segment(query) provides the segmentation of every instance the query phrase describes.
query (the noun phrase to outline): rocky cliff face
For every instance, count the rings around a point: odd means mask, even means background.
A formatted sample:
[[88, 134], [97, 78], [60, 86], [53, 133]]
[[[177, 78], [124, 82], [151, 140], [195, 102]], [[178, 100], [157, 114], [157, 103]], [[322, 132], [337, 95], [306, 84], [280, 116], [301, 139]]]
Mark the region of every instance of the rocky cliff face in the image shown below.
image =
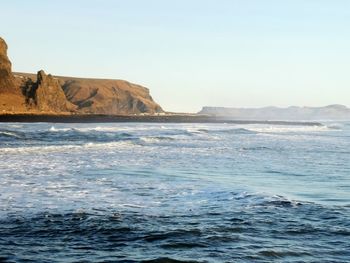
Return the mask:
[[146, 113], [151, 114], [163, 112], [162, 108], [156, 103], [152, 99], [147, 88], [121, 80], [88, 79], [64, 77], [55, 77], [41, 70], [36, 74], [17, 73], [13, 74], [11, 70], [11, 63], [7, 56], [7, 46], [4, 40], [0, 37], [0, 112], [13, 113], [19, 112], [22, 113], [44, 113], [57, 114], [64, 113], [87, 114], [135, 114]]
[[[24, 92], [27, 99], [27, 104], [34, 108], [36, 107], [42, 111], [47, 111], [53, 107], [57, 110], [62, 110], [74, 112], [77, 114], [95, 114], [118, 115], [139, 114], [143, 113], [152, 114], [163, 112], [162, 108], [152, 99], [147, 88], [122, 80], [94, 79], [77, 78], [56, 76], [47, 75], [41, 71], [37, 75], [22, 73], [16, 73], [17, 78], [22, 78]], [[53, 95], [59, 93], [51, 90], [59, 91], [59, 86], [68, 104], [64, 106], [64, 99], [62, 95], [58, 96], [55, 99]], [[60, 103], [52, 103], [59, 98]], [[39, 79], [45, 74], [44, 80]]]
[[11, 63], [7, 55], [7, 45], [4, 40], [0, 37], [0, 112], [16, 112], [21, 111], [21, 112], [26, 110], [25, 100], [20, 90], [19, 83], [13, 75], [11, 69]]
[[63, 88], [68, 99], [74, 104], [78, 106], [78, 111], [84, 113], [111, 114], [130, 114], [151, 113], [149, 114], [163, 112], [162, 108], [156, 103], [152, 99], [147, 88], [121, 80], [82, 79], [59, 77], [63, 83]]
[[31, 78], [27, 78], [25, 83], [22, 85], [22, 89], [25, 96], [27, 105], [33, 109], [46, 112], [71, 112], [76, 111], [77, 107], [68, 101], [58, 79], [55, 78], [51, 75], [46, 75], [44, 71], [42, 70], [37, 73], [36, 83]]
[[15, 79], [13, 75], [12, 74], [11, 67], [11, 63], [7, 55], [7, 45], [5, 41], [1, 38], [0, 39], [0, 92], [3, 93], [14, 93], [15, 91]]

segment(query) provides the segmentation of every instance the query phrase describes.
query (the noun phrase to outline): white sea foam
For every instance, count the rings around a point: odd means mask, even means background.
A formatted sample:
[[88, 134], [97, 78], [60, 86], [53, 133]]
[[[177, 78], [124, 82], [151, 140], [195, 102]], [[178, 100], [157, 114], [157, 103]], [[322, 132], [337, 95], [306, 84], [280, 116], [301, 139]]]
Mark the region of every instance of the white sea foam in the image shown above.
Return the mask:
[[98, 143], [87, 143], [82, 146], [83, 148], [87, 148], [87, 149], [91, 148], [92, 149], [97, 148], [101, 149], [112, 148], [118, 148], [133, 147], [137, 147], [138, 145], [131, 141], [114, 141], [116, 142]]
[[124, 126], [112, 127], [104, 127], [100, 126], [92, 127], [81, 127], [61, 128], [57, 128], [53, 126], [48, 130], [51, 132], [65, 132], [69, 131], [88, 132], [124, 132], [128, 131], [130, 132], [135, 131], [133, 132], [142, 131], [151, 131], [153, 127], [147, 127], [149, 126], [143, 127]]
[[71, 128], [55, 128], [54, 126], [50, 126], [52, 127], [48, 130], [51, 132], [64, 132], [72, 130]]
[[12, 137], [20, 138], [20, 136], [13, 132], [7, 131], [0, 131], [0, 134], [6, 135]]
[[[349, 150], [349, 141], [340, 136], [335, 137], [331, 127], [259, 125], [207, 124], [120, 124], [113, 126], [109, 124], [90, 125], [76, 124], [36, 124], [25, 124], [21, 132], [29, 136], [39, 131], [65, 132], [70, 130], [91, 131], [125, 132], [131, 135], [131, 139], [117, 141], [102, 134], [95, 136], [80, 136], [78, 141], [70, 140], [69, 136], [60, 137], [59, 134], [53, 134], [51, 142], [49, 133], [42, 142], [38, 136], [31, 140], [13, 140], [11, 145], [0, 144], [0, 211], [25, 211], [30, 206], [39, 211], [55, 208], [59, 210], [83, 208], [88, 212], [91, 208], [112, 209], [145, 209], [147, 213], [166, 213], [190, 208], [194, 210], [201, 204], [227, 201], [227, 205], [257, 206], [294, 205], [293, 200], [320, 200], [319, 196], [300, 197], [300, 193], [309, 191], [311, 185], [316, 189], [320, 189], [329, 196], [339, 195], [348, 196], [348, 188], [337, 187], [346, 185], [348, 156], [342, 153]], [[289, 169], [296, 173], [308, 175], [297, 177], [283, 172]], [[264, 173], [267, 168], [282, 171], [282, 173]], [[273, 197], [274, 193], [289, 197], [287, 198]], [[265, 191], [272, 194], [264, 196], [257, 191]], [[346, 125], [341, 133], [346, 135], [348, 131]], [[317, 132], [322, 132], [322, 136], [318, 136]], [[269, 136], [260, 136], [261, 132]], [[220, 189], [212, 189], [215, 185]], [[60, 145], [48, 145], [56, 143]]]
[[19, 128], [23, 128], [23, 125], [19, 124], [13, 124], [9, 125], [9, 127], [18, 129]]
[[294, 133], [303, 132], [318, 132], [329, 131], [329, 127], [325, 126], [279, 126], [275, 125], [277, 126], [271, 126], [263, 127], [265, 126], [259, 127], [248, 127], [245, 129], [252, 131], [260, 133], [286, 133], [290, 132]]
[[319, 132], [328, 131], [336, 127], [325, 126], [327, 125], [315, 126], [297, 126], [289, 125], [285, 126], [279, 125], [273, 125], [257, 124], [259, 125], [251, 124], [246, 125], [228, 124], [224, 124], [226, 125], [221, 124], [216, 126], [212, 125], [192, 127], [184, 127], [182, 131], [195, 135], [199, 135], [209, 133], [219, 133], [238, 134], [253, 133], [251, 134], [260, 133], [296, 133], [315, 132]]
[[70, 150], [99, 149], [126, 147], [137, 146], [137, 145], [130, 141], [114, 141], [116, 142], [100, 143], [93, 143], [91, 142], [80, 145], [76, 145], [72, 144], [68, 145], [57, 145], [39, 146], [35, 146], [13, 147], [6, 147], [0, 148], [0, 154], [3, 153], [35, 153], [54, 152], [58, 152]]
[[149, 143], [156, 143], [162, 141], [158, 138], [152, 137], [140, 137], [140, 139], [142, 142]]

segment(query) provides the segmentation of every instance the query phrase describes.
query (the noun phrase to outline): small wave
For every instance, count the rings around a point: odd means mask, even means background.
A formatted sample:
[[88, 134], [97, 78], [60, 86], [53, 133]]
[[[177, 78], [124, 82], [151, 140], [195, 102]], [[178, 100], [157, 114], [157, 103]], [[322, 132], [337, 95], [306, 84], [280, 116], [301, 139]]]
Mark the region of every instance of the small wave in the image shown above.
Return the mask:
[[327, 127], [332, 130], [342, 130], [344, 126], [343, 124], [338, 123], [334, 123], [332, 124], [328, 124]]
[[198, 248], [209, 247], [209, 244], [207, 244], [203, 242], [199, 243], [199, 242], [170, 242], [159, 246], [165, 249], [187, 249]]
[[2, 130], [4, 131], [0, 131], [0, 136], [14, 138], [22, 138], [22, 136], [20, 134], [16, 133], [17, 132]]
[[146, 206], [139, 205], [133, 204], [120, 204], [121, 207], [125, 207], [136, 208], [146, 208]]
[[232, 129], [222, 129], [218, 130], [198, 129], [197, 131], [204, 133], [213, 134], [255, 134], [258, 132], [245, 128], [236, 128]]
[[262, 126], [250, 126], [248, 127], [242, 127], [223, 129], [205, 129], [203, 128], [192, 131], [193, 132], [199, 133], [218, 134], [247, 134], [270, 133], [278, 133], [299, 132], [316, 132], [327, 131], [331, 129], [329, 126], [290, 126], [286, 127], [282, 126], [270, 126], [266, 127]]
[[97, 149], [102, 148], [100, 149], [113, 148], [124, 147], [137, 146], [137, 144], [136, 144], [131, 141], [114, 141], [116, 142], [100, 143], [95, 143], [91, 142], [79, 145], [73, 145], [75, 144], [67, 145], [58, 145], [38, 146], [34, 146], [12, 147], [8, 147], [0, 148], [2, 153], [30, 153], [57, 152], [70, 150], [93, 149]]
[[284, 171], [270, 170], [265, 171], [270, 174], [275, 174], [288, 176], [297, 177], [307, 176], [308, 175], [300, 173], [288, 172]]
[[125, 140], [131, 140], [135, 139], [133, 135], [129, 133], [125, 132], [111, 132], [89, 131], [85, 131], [80, 129], [70, 128], [56, 128], [53, 126], [46, 130], [31, 131], [23, 132], [16, 132], [8, 130], [0, 130], [0, 137], [6, 137], [11, 139], [26, 141], [26, 144], [30, 143], [34, 144], [38, 144], [40, 142], [44, 142], [48, 144], [67, 144], [67, 142], [77, 143], [78, 142], [82, 143], [85, 142], [97, 142], [101, 143], [106, 142], [111, 142]]
[[159, 258], [148, 260], [144, 260], [140, 262], [145, 263], [200, 263], [204, 261], [183, 260], [174, 259], [166, 257], [159, 257]]
[[265, 151], [274, 150], [273, 148], [269, 147], [262, 146], [259, 146], [255, 147], [245, 147], [241, 148], [242, 150], [247, 151]]
[[207, 129], [202, 128], [197, 130], [200, 132], [207, 133], [210, 131]]
[[292, 257], [311, 256], [312, 254], [307, 252], [297, 251], [286, 251], [268, 250], [261, 250], [263, 251], [259, 251], [258, 254], [263, 255], [261, 256], [272, 258], [276, 258], [291, 257]]
[[62, 128], [57, 128], [53, 126], [47, 131], [64, 132], [69, 131], [73, 131], [85, 133], [94, 132], [108, 133], [125, 132], [131, 132], [131, 131], [135, 132], [150, 131], [156, 129], [156, 130], [160, 129], [164, 131], [174, 131], [174, 129], [171, 129], [164, 126], [159, 127], [147, 126], [141, 126], [143, 127], [135, 126], [122, 126], [106, 127], [102, 126], [88, 127], [82, 127], [76, 126], [78, 127]]
[[208, 133], [209, 130], [205, 129], [191, 128], [187, 128], [184, 132], [184, 134], [193, 135], [204, 133]]
[[19, 129], [17, 128], [23, 128], [23, 125], [19, 124], [12, 124], [8, 125], [8, 127], [15, 128]]
[[290, 200], [283, 196], [277, 195], [269, 196], [269, 195], [257, 193], [256, 194], [252, 193], [244, 192], [241, 193], [233, 193], [234, 197], [236, 200], [240, 200], [242, 203], [252, 207], [258, 207], [263, 206], [270, 207], [268, 206], [277, 207], [286, 207], [284, 208], [293, 207], [297, 207], [303, 204], [300, 201]]
[[195, 236], [197, 237], [201, 235], [202, 234], [201, 230], [197, 229], [190, 229], [186, 230], [182, 229], [179, 229], [171, 231], [168, 232], [148, 235], [143, 238], [148, 242], [153, 242], [163, 240], [165, 240], [171, 237], [172, 238], [178, 238], [182, 239], [185, 237], [191, 237]]
[[204, 127], [206, 128], [190, 128], [185, 130], [185, 133], [196, 134], [237, 134], [248, 134], [271, 133], [271, 134], [278, 133], [294, 133], [315, 132], [320, 132], [338, 129], [341, 129], [341, 127], [337, 125], [327, 125], [329, 126], [324, 125], [318, 126], [320, 125], [310, 126], [291, 126], [275, 125], [271, 126], [261, 125], [246, 125], [242, 127], [238, 126], [233, 128], [215, 129]]
[[[95, 132], [99, 133], [98, 132], [104, 133], [117, 132], [123, 131], [124, 130], [113, 128], [104, 127], [106, 128], [99, 127], [91, 128], [56, 128], [53, 126], [47, 131], [52, 132], [70, 132], [83, 133], [83, 134], [91, 132], [91, 133]], [[124, 132], [120, 133], [123, 134], [127, 134]], [[45, 132], [46, 131], [42, 132], [45, 133]]]
[[251, 131], [253, 131], [259, 133], [289, 133], [308, 132], [319, 132], [328, 131], [330, 127], [326, 126], [295, 126], [291, 127], [291, 126], [286, 127], [276, 126], [270, 126], [268, 127], [252, 127], [248, 129]]
[[122, 147], [137, 146], [137, 144], [132, 141], [114, 141], [116, 142], [100, 143], [87, 143], [82, 146], [84, 148], [103, 148], [101, 149], [107, 148], [111, 148]]
[[146, 136], [144, 137], [140, 137], [140, 141], [147, 143], [154, 143], [166, 141], [174, 141], [175, 139], [171, 137], [165, 136], [152, 136], [146, 137]]
[[62, 132], [63, 131], [64, 132], [72, 130], [71, 128], [62, 128], [58, 129], [53, 126], [51, 126], [51, 128], [47, 131], [52, 132]]
[[235, 129], [230, 130], [226, 131], [222, 131], [226, 133], [241, 134], [256, 134], [256, 131], [250, 129], [242, 128], [237, 128]]
[[61, 151], [63, 150], [80, 148], [83, 146], [75, 145], [63, 145], [55, 146], [57, 145], [53, 145], [51, 146], [30, 146], [18, 147], [0, 148], [2, 153], [25, 153], [42, 152]]
[[85, 132], [98, 131], [103, 132], [107, 132], [120, 131], [120, 129], [115, 127], [99, 127], [101, 126], [93, 127], [79, 128], [75, 127], [71, 128], [57, 128], [53, 126], [48, 130], [51, 132], [65, 132], [70, 131]]

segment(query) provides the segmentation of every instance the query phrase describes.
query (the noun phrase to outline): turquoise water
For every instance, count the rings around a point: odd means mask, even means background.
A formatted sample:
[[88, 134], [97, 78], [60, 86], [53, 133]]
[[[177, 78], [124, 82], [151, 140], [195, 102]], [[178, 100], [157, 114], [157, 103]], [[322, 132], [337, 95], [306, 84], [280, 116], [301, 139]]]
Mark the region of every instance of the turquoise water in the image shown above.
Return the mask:
[[346, 122], [335, 123], [325, 122], [323, 126], [238, 125], [230, 124], [179, 124], [121, 123], [95, 124], [1, 123], [0, 129], [0, 262], [165, 262], [304, 262], [350, 262], [350, 124]]

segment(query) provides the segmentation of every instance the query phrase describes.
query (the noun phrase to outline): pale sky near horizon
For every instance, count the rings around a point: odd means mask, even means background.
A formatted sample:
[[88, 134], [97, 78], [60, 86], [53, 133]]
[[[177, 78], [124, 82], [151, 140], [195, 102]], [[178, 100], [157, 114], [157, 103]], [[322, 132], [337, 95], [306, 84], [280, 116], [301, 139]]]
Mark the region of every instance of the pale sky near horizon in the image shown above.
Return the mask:
[[338, 103], [350, 106], [350, 1], [344, 0], [158, 0], [96, 0], [26, 1], [1, 1], [0, 34], [7, 42], [14, 71], [35, 72], [42, 69], [51, 74], [70, 76], [125, 79], [150, 88], [152, 97], [167, 110], [197, 112], [204, 106], [260, 107], [269, 105], [282, 106], [321, 106]]

